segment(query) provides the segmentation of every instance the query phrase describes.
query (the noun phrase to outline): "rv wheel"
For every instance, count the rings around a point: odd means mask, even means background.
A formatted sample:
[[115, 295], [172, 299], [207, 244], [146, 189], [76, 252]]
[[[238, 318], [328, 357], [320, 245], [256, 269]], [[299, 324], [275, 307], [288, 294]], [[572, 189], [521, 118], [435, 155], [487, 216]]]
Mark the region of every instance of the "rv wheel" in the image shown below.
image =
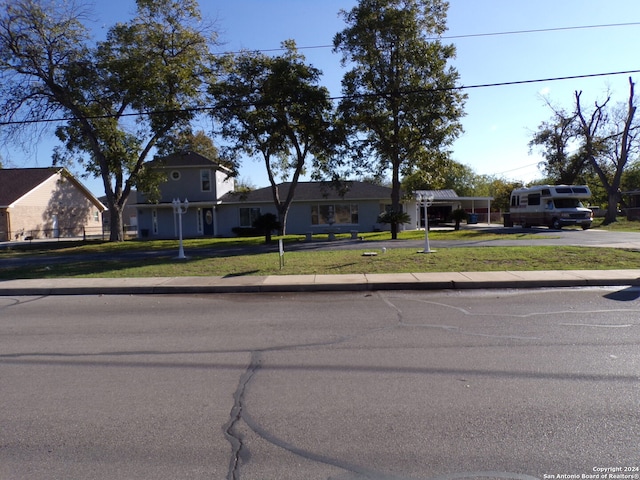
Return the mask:
[[560, 219], [554, 218], [551, 223], [550, 228], [552, 229], [559, 230], [563, 227], [562, 226], [560, 222], [559, 220]]

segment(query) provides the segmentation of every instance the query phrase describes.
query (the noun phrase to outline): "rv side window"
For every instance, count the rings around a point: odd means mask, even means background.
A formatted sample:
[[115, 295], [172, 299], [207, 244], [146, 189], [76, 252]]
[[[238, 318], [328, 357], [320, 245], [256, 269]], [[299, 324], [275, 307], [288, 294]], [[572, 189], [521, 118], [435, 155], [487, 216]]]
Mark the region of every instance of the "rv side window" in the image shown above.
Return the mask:
[[511, 206], [514, 207], [519, 206], [519, 196], [515, 195], [514, 194], [511, 198]]
[[529, 195], [528, 196], [528, 205], [540, 205], [540, 194], [531, 194]]

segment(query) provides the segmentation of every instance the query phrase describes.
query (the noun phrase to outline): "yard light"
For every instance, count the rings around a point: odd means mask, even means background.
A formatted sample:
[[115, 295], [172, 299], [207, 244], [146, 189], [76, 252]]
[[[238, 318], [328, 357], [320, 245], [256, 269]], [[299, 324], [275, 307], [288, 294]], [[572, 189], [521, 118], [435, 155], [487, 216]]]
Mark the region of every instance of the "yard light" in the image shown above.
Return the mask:
[[188, 208], [188, 200], [185, 198], [184, 202], [180, 202], [179, 198], [174, 198], [172, 202], [174, 213], [178, 215], [179, 242], [179, 248], [178, 259], [186, 259], [184, 252], [183, 245], [182, 220], [182, 215], [186, 213]]
[[432, 205], [434, 199], [434, 195], [429, 193], [425, 191], [417, 191], [416, 194], [416, 198], [418, 205], [424, 207], [425, 229], [425, 241], [424, 250], [417, 253], [433, 253], [434, 251], [430, 249], [428, 234], [429, 230], [428, 217], [428, 207]]

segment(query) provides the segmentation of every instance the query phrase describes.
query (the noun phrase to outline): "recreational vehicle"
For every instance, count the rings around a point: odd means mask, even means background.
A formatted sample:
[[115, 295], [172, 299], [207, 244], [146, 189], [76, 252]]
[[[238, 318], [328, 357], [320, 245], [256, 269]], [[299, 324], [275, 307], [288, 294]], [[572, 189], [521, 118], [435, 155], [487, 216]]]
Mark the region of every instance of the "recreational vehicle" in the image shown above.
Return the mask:
[[560, 185], [555, 186], [545, 185], [532, 186], [534, 187], [516, 189], [511, 193], [510, 206], [510, 219], [513, 224], [525, 227], [534, 226], [547, 226], [553, 229], [560, 229], [564, 226], [579, 226], [586, 230], [591, 226], [593, 214], [591, 210], [584, 207], [581, 201], [592, 197], [588, 186]]

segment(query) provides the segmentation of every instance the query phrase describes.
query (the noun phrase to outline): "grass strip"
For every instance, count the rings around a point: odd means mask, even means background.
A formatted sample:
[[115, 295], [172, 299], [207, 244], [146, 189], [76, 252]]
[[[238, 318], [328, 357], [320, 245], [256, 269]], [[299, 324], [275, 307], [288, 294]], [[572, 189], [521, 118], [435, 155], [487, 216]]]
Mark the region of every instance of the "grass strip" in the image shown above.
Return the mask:
[[329, 274], [415, 273], [420, 272], [479, 271], [584, 270], [636, 269], [640, 263], [640, 251], [600, 247], [545, 246], [525, 246], [521, 247], [461, 247], [442, 249], [430, 254], [417, 253], [415, 248], [392, 248], [373, 256], [363, 256], [364, 250], [296, 251], [284, 253], [284, 268], [280, 269], [280, 260], [278, 252], [219, 256], [215, 255], [189, 257], [185, 260], [177, 260], [174, 252], [166, 255], [146, 258], [133, 257], [129, 260], [74, 261], [73, 255], [56, 263], [4, 268], [0, 269], [0, 279], [81, 277], [104, 278], [196, 276], [215, 276]]

